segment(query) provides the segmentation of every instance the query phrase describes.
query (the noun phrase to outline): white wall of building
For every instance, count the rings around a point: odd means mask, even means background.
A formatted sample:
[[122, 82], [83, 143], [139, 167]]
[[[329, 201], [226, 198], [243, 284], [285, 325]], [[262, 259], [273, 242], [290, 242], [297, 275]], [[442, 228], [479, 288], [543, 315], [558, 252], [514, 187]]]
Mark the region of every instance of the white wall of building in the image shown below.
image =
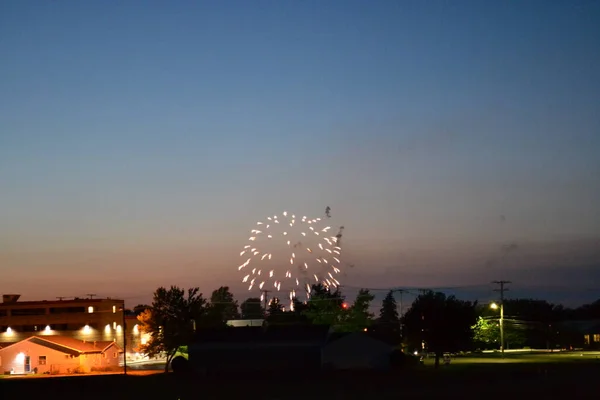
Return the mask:
[[53, 365], [57, 368], [59, 366], [71, 369], [78, 367], [80, 362], [78, 358], [73, 358], [61, 352], [27, 341], [22, 341], [0, 350], [0, 370], [3, 374], [6, 371], [12, 371], [16, 374], [28, 373], [25, 370], [25, 359], [28, 355], [30, 359], [30, 373], [37, 367], [37, 373], [40, 374], [46, 372], [50, 373]]

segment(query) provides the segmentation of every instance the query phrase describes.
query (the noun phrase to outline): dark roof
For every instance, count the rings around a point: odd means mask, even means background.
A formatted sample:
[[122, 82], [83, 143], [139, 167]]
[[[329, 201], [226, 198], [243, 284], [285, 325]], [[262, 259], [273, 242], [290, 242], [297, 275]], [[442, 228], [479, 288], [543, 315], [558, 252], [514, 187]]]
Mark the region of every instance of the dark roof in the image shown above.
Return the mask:
[[222, 343], [226, 342], [231, 343], [264, 342], [325, 342], [329, 333], [329, 326], [297, 326], [280, 326], [258, 327], [232, 327], [210, 330], [203, 330], [199, 331], [196, 337], [196, 342], [203, 343]]
[[563, 321], [558, 324], [563, 329], [570, 330], [578, 332], [585, 334], [596, 333], [600, 333], [600, 320], [573, 320], [569, 321]]
[[0, 308], [6, 307], [23, 306], [32, 306], [36, 305], [45, 306], [59, 305], [78, 304], [98, 303], [107, 302], [119, 302], [123, 303], [125, 300], [117, 299], [103, 298], [87, 299], [81, 298], [83, 299], [59, 300], [50, 300], [28, 301], [20, 301], [4, 303], [0, 303]]
[[120, 351], [120, 349], [113, 341], [108, 341], [86, 342], [72, 338], [63, 336], [53, 336], [45, 337], [33, 336], [24, 340], [35, 344], [49, 348], [69, 355], [76, 356], [83, 354], [88, 354], [101, 353], [111, 346], [116, 346]]
[[0, 349], [7, 347], [16, 343], [18, 342], [0, 342]]
[[327, 342], [328, 344], [338, 340], [341, 338], [351, 335], [356, 335], [369, 338], [387, 344], [386, 341], [382, 340], [379, 336], [381, 336], [376, 334], [370, 331], [366, 331], [368, 332], [337, 332], [330, 334]]

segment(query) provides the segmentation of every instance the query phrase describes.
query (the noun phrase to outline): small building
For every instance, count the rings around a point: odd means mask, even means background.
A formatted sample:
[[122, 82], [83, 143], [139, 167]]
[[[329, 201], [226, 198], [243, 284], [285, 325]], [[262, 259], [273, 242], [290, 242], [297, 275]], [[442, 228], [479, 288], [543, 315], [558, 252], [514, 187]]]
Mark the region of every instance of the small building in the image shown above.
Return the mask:
[[122, 350], [114, 341], [88, 342], [64, 336], [33, 336], [0, 349], [0, 371], [4, 374], [40, 374], [44, 373], [53, 374], [80, 373], [113, 369], [119, 366]]
[[199, 331], [195, 342], [188, 347], [189, 353], [189, 361], [194, 369], [205, 374], [231, 373], [240, 372], [246, 376], [253, 373], [263, 374], [268, 372], [273, 374], [297, 371], [304, 374], [321, 370], [321, 349], [327, 341], [330, 331], [328, 326], [266, 326], [264, 327], [241, 327]]
[[340, 370], [386, 370], [390, 368], [391, 356], [393, 350], [392, 346], [370, 336], [366, 333], [333, 334], [328, 343], [322, 348], [322, 361], [324, 366], [329, 369]]
[[590, 349], [600, 349], [600, 320], [576, 320], [564, 321], [557, 327], [560, 329], [562, 336], [568, 336], [573, 345], [577, 347], [581, 345], [583, 348]]

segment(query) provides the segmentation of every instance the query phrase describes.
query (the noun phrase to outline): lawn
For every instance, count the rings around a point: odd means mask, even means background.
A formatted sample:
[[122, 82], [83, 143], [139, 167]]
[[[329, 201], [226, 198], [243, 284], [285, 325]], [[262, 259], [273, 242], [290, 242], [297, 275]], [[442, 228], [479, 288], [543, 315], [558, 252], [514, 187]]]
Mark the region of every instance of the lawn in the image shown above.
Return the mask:
[[[459, 356], [453, 357], [451, 363], [448, 367], [467, 365], [496, 364], [545, 364], [568, 363], [592, 363], [597, 361], [600, 365], [600, 352], [557, 352], [535, 351], [512, 351], [505, 353], [503, 358], [500, 352], [486, 353], [477, 355]], [[434, 366], [434, 358], [430, 357], [425, 360], [425, 366]]]
[[428, 365], [414, 370], [398, 371], [388, 374], [369, 374], [359, 373], [318, 376], [308, 374], [295, 376], [275, 376], [268, 374], [258, 378], [247, 375], [228, 375], [206, 379], [198, 377], [181, 377], [174, 374], [158, 374], [146, 376], [83, 376], [43, 379], [0, 379], [0, 392], [8, 398], [44, 398], [50, 394], [60, 396], [61, 400], [80, 399], [163, 399], [167, 400], [212, 399], [230, 399], [235, 398], [268, 400], [287, 399], [338, 399], [342, 400], [375, 398], [379, 399], [434, 398], [440, 396], [465, 399], [490, 399], [525, 398], [529, 396], [544, 397], [594, 398], [598, 390], [597, 378], [600, 374], [600, 362], [595, 359], [596, 355], [554, 354], [526, 354], [512, 355], [503, 360], [494, 354], [475, 357], [465, 357], [437, 370]]

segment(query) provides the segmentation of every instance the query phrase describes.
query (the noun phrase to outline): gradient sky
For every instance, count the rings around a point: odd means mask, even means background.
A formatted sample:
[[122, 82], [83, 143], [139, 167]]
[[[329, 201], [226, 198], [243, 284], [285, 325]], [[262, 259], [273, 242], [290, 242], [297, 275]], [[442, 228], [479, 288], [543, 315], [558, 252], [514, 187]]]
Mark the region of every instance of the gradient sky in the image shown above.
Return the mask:
[[[355, 1], [351, 0], [261, 1], [0, 1], [0, 292], [20, 292], [27, 300], [92, 293], [123, 297], [134, 303], [147, 300], [158, 285], [199, 286], [206, 293], [221, 285], [231, 285], [242, 300], [246, 295], [238, 280], [239, 251], [256, 219], [286, 210], [319, 216], [331, 205], [334, 222], [345, 225], [346, 276], [349, 296], [356, 287], [487, 285], [493, 279], [512, 279], [524, 294], [578, 303], [599, 298], [600, 262], [600, 1]], [[494, 296], [487, 286], [475, 296]]]

